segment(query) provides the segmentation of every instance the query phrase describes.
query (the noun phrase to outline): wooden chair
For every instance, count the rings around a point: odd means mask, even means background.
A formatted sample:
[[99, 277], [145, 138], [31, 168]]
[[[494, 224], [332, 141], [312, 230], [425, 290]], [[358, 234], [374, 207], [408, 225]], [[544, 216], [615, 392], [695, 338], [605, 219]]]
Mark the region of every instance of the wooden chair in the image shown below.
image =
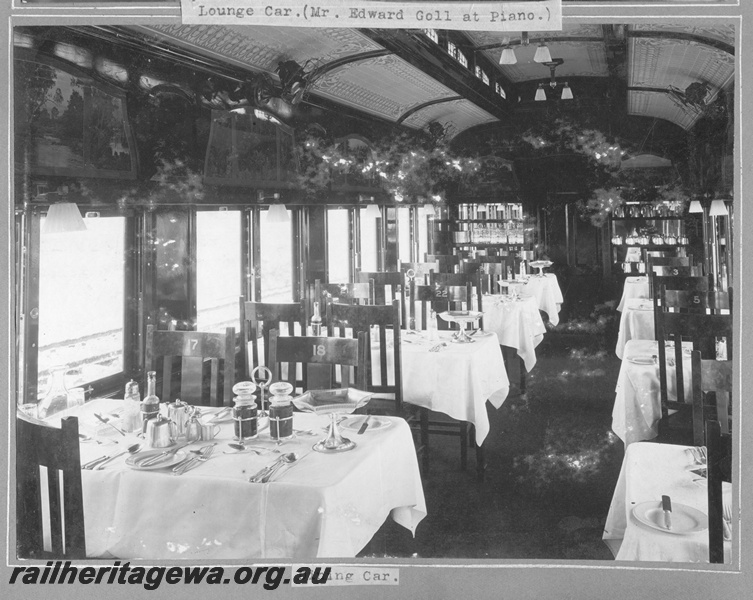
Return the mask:
[[[418, 285], [413, 283], [409, 295], [409, 320], [416, 323], [416, 307], [420, 308], [420, 328], [425, 331], [429, 325], [430, 314], [433, 310], [437, 315], [441, 312], [452, 310], [466, 310], [471, 293], [470, 284], [455, 286], [438, 283], [430, 285]], [[437, 329], [446, 330], [450, 329], [450, 323], [436, 316]]]
[[[327, 304], [328, 335], [332, 337], [338, 333], [341, 338], [349, 334], [354, 338], [363, 333], [369, 350], [367, 368], [367, 390], [375, 392], [379, 395], [369, 403], [369, 411], [379, 410], [376, 404], [383, 405], [385, 398], [391, 405], [383, 412], [403, 416], [403, 396], [402, 389], [400, 304], [396, 300], [390, 305], [357, 306], [333, 303]], [[392, 378], [388, 375], [391, 366]], [[377, 340], [373, 337], [376, 332]]]
[[647, 253], [646, 260], [648, 273], [655, 272], [654, 267], [689, 267], [693, 266], [692, 255], [686, 256], [657, 256]]
[[[272, 330], [270, 334], [269, 363], [273, 381], [287, 381], [297, 388], [296, 374], [299, 364], [302, 375], [302, 391], [314, 389], [330, 389], [336, 387], [354, 387], [361, 390], [367, 390], [367, 365], [368, 347], [364, 333], [358, 334], [357, 339], [349, 338], [301, 336], [280, 336], [278, 330]], [[340, 386], [337, 385], [337, 371], [340, 371]]]
[[419, 283], [423, 283], [432, 272], [439, 272], [439, 265], [435, 262], [402, 262], [400, 265], [400, 270], [405, 276], [408, 271], [412, 269], [414, 274], [414, 279]]
[[[731, 482], [732, 458], [732, 439], [730, 435], [723, 435], [719, 421], [707, 420], [705, 424], [705, 433], [707, 453], [707, 490], [708, 512], [709, 563], [718, 564], [724, 563], [724, 515], [725, 511], [723, 495], [723, 481]], [[733, 529], [732, 522], [729, 529]], [[731, 518], [731, 509], [729, 513]]]
[[374, 294], [373, 287], [373, 281], [356, 283], [323, 283], [317, 279], [314, 286], [314, 299], [320, 302], [320, 310], [324, 308], [328, 302], [365, 305], [370, 303]]
[[[470, 274], [458, 273], [454, 274], [442, 273], [434, 273], [429, 279], [429, 283], [433, 285], [461, 287], [465, 286], [468, 290], [466, 310], [470, 310], [483, 311], [482, 298], [483, 294], [482, 283], [482, 279], [480, 274]], [[473, 301], [475, 296], [475, 302]]]
[[378, 272], [371, 272], [359, 271], [355, 274], [358, 282], [372, 282], [373, 290], [371, 304], [378, 304], [383, 305], [390, 304], [395, 300], [400, 300], [400, 308], [401, 322], [405, 323], [405, 304], [402, 296], [404, 287], [405, 276], [401, 271]]
[[692, 384], [693, 444], [699, 446], [705, 445], [704, 436], [704, 422], [712, 418], [720, 423], [721, 431], [725, 435], [730, 434], [732, 379], [732, 360], [702, 360], [700, 351], [692, 351]]
[[[190, 404], [205, 404], [205, 361], [209, 359], [210, 374], [208, 395], [210, 406], [230, 405], [232, 398], [232, 388], [235, 382], [235, 329], [231, 327], [225, 329], [225, 334], [190, 331], [157, 331], [150, 325], [147, 329], [146, 356], [145, 361], [146, 371], [157, 371], [157, 360], [162, 357], [162, 390], [160, 398], [164, 403], [178, 398]], [[174, 359], [180, 357], [180, 369], [179, 392], [174, 392], [173, 379], [178, 372], [174, 372]], [[222, 394], [218, 391], [221, 384]]]
[[[717, 350], [717, 340], [725, 339], [726, 360], [732, 359], [732, 315], [712, 315], [685, 313], [675, 313], [659, 311], [655, 315], [657, 330], [660, 390], [660, 398], [662, 414], [659, 424], [659, 436], [671, 441], [675, 439], [674, 434], [680, 432], [681, 437], [676, 443], [693, 443], [692, 426], [688, 421], [692, 421], [692, 405], [690, 393], [692, 387], [686, 384], [682, 366], [685, 353], [682, 345], [683, 341], [692, 343], [692, 350], [700, 352], [701, 358], [707, 360], [716, 358]], [[671, 401], [669, 397], [670, 371], [668, 367], [668, 347], [670, 356], [674, 364], [673, 382], [676, 390], [676, 399]]]
[[710, 282], [708, 277], [700, 276], [669, 276], [653, 275], [649, 274], [649, 295], [653, 300], [654, 313], [662, 309], [660, 293], [661, 289], [668, 290], [675, 290], [686, 291], [695, 293], [708, 292], [710, 288]]
[[427, 253], [425, 256], [425, 262], [434, 262], [438, 264], [438, 272], [447, 273], [455, 273], [460, 262], [460, 257], [454, 255], [432, 254]]
[[[290, 303], [268, 303], [247, 301], [241, 296], [240, 301], [241, 329], [241, 351], [246, 377], [249, 377], [254, 368], [261, 364], [268, 365], [269, 332], [273, 329], [280, 330], [280, 325], [285, 323], [288, 335], [303, 334], [306, 330], [306, 312], [304, 302]], [[263, 340], [263, 358], [259, 357], [259, 339]], [[252, 349], [249, 356], [249, 345]], [[324, 307], [320, 306], [322, 312]]]
[[659, 292], [659, 303], [663, 310], [673, 312], [691, 312], [703, 314], [729, 314], [731, 310], [731, 291], [723, 292], [717, 291], [701, 292], [682, 290], [668, 290], [663, 285]]
[[462, 259], [459, 265], [459, 273], [463, 274], [474, 275], [482, 272], [483, 263], [479, 261]]
[[[16, 530], [18, 558], [33, 559], [86, 559], [85, 532], [78, 431], [78, 418], [68, 417], [62, 419], [60, 428], [32, 420], [19, 412], [16, 419]], [[49, 531], [51, 547], [45, 550], [44, 537], [43, 506], [49, 506]], [[42, 478], [47, 480], [47, 490], [43, 498]]]

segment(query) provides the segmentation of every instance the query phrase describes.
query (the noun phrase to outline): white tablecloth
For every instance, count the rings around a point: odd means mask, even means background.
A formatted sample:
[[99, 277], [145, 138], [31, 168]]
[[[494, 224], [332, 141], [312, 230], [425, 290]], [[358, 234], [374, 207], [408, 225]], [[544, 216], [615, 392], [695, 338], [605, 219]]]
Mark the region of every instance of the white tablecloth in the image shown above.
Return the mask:
[[559, 322], [559, 313], [563, 300], [563, 296], [555, 274], [551, 273], [547, 273], [542, 277], [534, 275], [529, 276], [526, 284], [522, 291], [522, 295], [533, 295], [537, 300], [539, 309], [546, 312], [552, 325], [557, 325]]
[[653, 304], [651, 300], [637, 298], [633, 298], [626, 300], [621, 315], [619, 331], [616, 347], [616, 355], [622, 359], [624, 354], [624, 348], [626, 343], [631, 340], [655, 340], [655, 323], [653, 309]]
[[[258, 456], [252, 453], [223, 454], [232, 438], [232, 423], [223, 424], [212, 459], [181, 476], [173, 476], [169, 470], [139, 471], [126, 467], [124, 457], [115, 460], [103, 470], [82, 471], [87, 552], [92, 556], [112, 555], [121, 558], [214, 560], [250, 558], [276, 558], [355, 557], [389, 516], [412, 532], [427, 513], [411, 432], [403, 419], [391, 418], [389, 428], [368, 430], [362, 435], [344, 432], [358, 444], [354, 450], [335, 454], [312, 452], [313, 443], [325, 436], [322, 428], [329, 419], [296, 412], [294, 427], [314, 430], [315, 436], [303, 435], [285, 442], [279, 449], [304, 455], [301, 464], [284, 473], [278, 480], [268, 484], [249, 484], [248, 477], [275, 459], [277, 454]], [[118, 445], [83, 442], [81, 448], [82, 462], [123, 449], [136, 440], [135, 436], [124, 438], [115, 433]], [[78, 410], [82, 429], [96, 422], [91, 414], [98, 410], [106, 413], [121, 409], [122, 401], [94, 400]], [[255, 445], [276, 448], [267, 431], [261, 431]], [[187, 449], [200, 447], [207, 442], [196, 442]]]
[[[475, 335], [473, 343], [459, 344], [450, 342], [451, 332], [439, 332], [438, 341], [430, 341], [425, 333], [414, 335], [408, 334], [403, 337], [402, 349], [403, 395], [405, 402], [424, 407], [443, 413], [455, 419], [472, 423], [475, 427], [477, 445], [482, 444], [490, 429], [486, 406], [487, 399], [496, 408], [500, 407], [509, 393], [509, 383], [497, 335], [492, 332]], [[430, 348], [443, 341], [447, 343], [439, 352], [430, 352]]]
[[[604, 529], [603, 538], [613, 551], [617, 560], [637, 561], [688, 562], [708, 562], [708, 530], [684, 535], [676, 535], [658, 530], [639, 522], [632, 513], [634, 507], [646, 501], [661, 501], [662, 495], [670, 495], [674, 509], [679, 504], [684, 504], [708, 514], [706, 480], [694, 481], [698, 476], [688, 470], [694, 464], [687, 446], [644, 442], [627, 447], [625, 456]], [[725, 502], [731, 503], [732, 494], [731, 485], [726, 483], [722, 485]], [[730, 542], [725, 542], [725, 562], [729, 562]]]
[[[653, 439], [658, 435], [658, 423], [661, 417], [660, 384], [659, 377], [658, 346], [656, 341], [648, 340], [631, 340], [626, 345], [615, 392], [615, 402], [612, 415], [612, 429], [626, 445], [639, 441]], [[668, 397], [674, 401], [677, 395], [675, 381], [674, 367], [668, 363]], [[691, 381], [691, 362], [689, 355], [684, 357], [683, 364], [684, 381], [689, 385]], [[636, 364], [633, 360], [641, 361], [651, 357], [657, 357], [651, 364]], [[668, 359], [673, 362], [673, 349], [667, 348]]]
[[484, 319], [484, 330], [496, 332], [500, 344], [514, 348], [524, 362], [527, 371], [531, 371], [536, 363], [536, 357], [535, 348], [540, 344], [546, 331], [545, 326], [538, 309], [538, 301], [532, 296], [525, 296], [517, 300], [512, 300], [508, 295], [484, 295], [483, 299]]
[[619, 304], [617, 308], [618, 311], [622, 311], [626, 300], [635, 298], [640, 299], [650, 299], [648, 276], [635, 276], [625, 278], [622, 296]]

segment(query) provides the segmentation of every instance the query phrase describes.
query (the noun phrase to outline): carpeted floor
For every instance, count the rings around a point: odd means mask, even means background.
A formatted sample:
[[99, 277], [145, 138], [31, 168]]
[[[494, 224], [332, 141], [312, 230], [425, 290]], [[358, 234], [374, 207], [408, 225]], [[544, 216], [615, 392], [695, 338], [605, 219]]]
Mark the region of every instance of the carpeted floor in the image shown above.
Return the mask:
[[439, 436], [431, 438], [431, 470], [423, 476], [428, 515], [419, 525], [415, 537], [389, 520], [361, 556], [469, 559], [612, 560], [612, 555], [600, 538], [623, 456], [623, 444], [610, 430], [614, 391], [620, 364], [614, 352], [618, 314], [612, 302], [594, 305], [594, 300], [567, 294], [559, 326], [551, 329], [537, 350], [538, 363], [528, 376], [525, 395], [514, 381], [509, 397], [498, 411], [487, 405], [492, 428], [484, 446], [487, 465], [485, 481], [477, 481], [474, 451], [469, 452], [468, 470], [460, 471], [459, 438]]

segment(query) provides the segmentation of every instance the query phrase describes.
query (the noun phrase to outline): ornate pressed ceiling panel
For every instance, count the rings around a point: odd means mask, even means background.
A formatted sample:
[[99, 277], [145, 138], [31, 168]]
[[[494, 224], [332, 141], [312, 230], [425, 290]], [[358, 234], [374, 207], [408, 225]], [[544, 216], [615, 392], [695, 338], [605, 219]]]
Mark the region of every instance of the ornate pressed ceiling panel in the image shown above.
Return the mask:
[[[701, 82], [709, 86], [706, 103], [713, 102], [720, 90], [729, 87], [734, 79], [735, 65], [734, 56], [723, 50], [692, 39], [669, 37], [630, 37], [628, 47], [628, 88], [653, 88], [657, 90], [667, 90], [671, 87], [683, 92], [691, 84]], [[665, 118], [689, 130], [702, 113], [700, 107], [686, 104], [661, 91], [646, 91], [631, 89], [628, 94], [628, 114]], [[676, 33], [691, 33], [687, 29]], [[695, 27], [693, 33], [697, 35], [699, 31]]]
[[453, 137], [468, 128], [481, 124], [498, 121], [498, 119], [467, 100], [455, 100], [426, 107], [418, 111], [405, 120], [405, 124], [418, 128], [422, 128], [432, 122], [438, 122], [443, 125], [449, 136]]

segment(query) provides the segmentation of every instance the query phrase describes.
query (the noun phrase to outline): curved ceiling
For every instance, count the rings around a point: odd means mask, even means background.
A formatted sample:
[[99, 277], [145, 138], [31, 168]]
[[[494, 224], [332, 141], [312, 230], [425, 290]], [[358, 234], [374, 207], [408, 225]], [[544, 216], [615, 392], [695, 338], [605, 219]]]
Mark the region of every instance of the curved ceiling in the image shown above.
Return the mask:
[[[736, 32], [733, 25], [717, 24], [710, 26], [660, 24], [608, 25], [565, 21], [563, 31], [520, 34], [494, 32], [320, 28], [160, 24], [117, 28], [168, 54], [178, 53], [229, 66], [240, 72], [264, 72], [274, 77], [279, 61], [293, 60], [312, 74], [308, 94], [398, 124], [420, 129], [436, 121], [453, 137], [472, 127], [495, 122], [512, 123], [516, 109], [541, 110], [552, 102], [582, 110], [588, 103], [608, 103], [629, 115], [667, 120], [687, 130], [694, 125], [717, 95], [734, 84]], [[551, 67], [533, 60], [538, 44], [545, 43], [553, 59], [563, 61], [555, 67], [555, 90], [546, 103], [532, 101], [537, 84], [550, 82]], [[516, 64], [498, 64], [504, 46], [515, 50]], [[576, 101], [560, 100], [559, 89], [568, 80]], [[616, 104], [614, 90], [620, 90], [621, 104]]]

